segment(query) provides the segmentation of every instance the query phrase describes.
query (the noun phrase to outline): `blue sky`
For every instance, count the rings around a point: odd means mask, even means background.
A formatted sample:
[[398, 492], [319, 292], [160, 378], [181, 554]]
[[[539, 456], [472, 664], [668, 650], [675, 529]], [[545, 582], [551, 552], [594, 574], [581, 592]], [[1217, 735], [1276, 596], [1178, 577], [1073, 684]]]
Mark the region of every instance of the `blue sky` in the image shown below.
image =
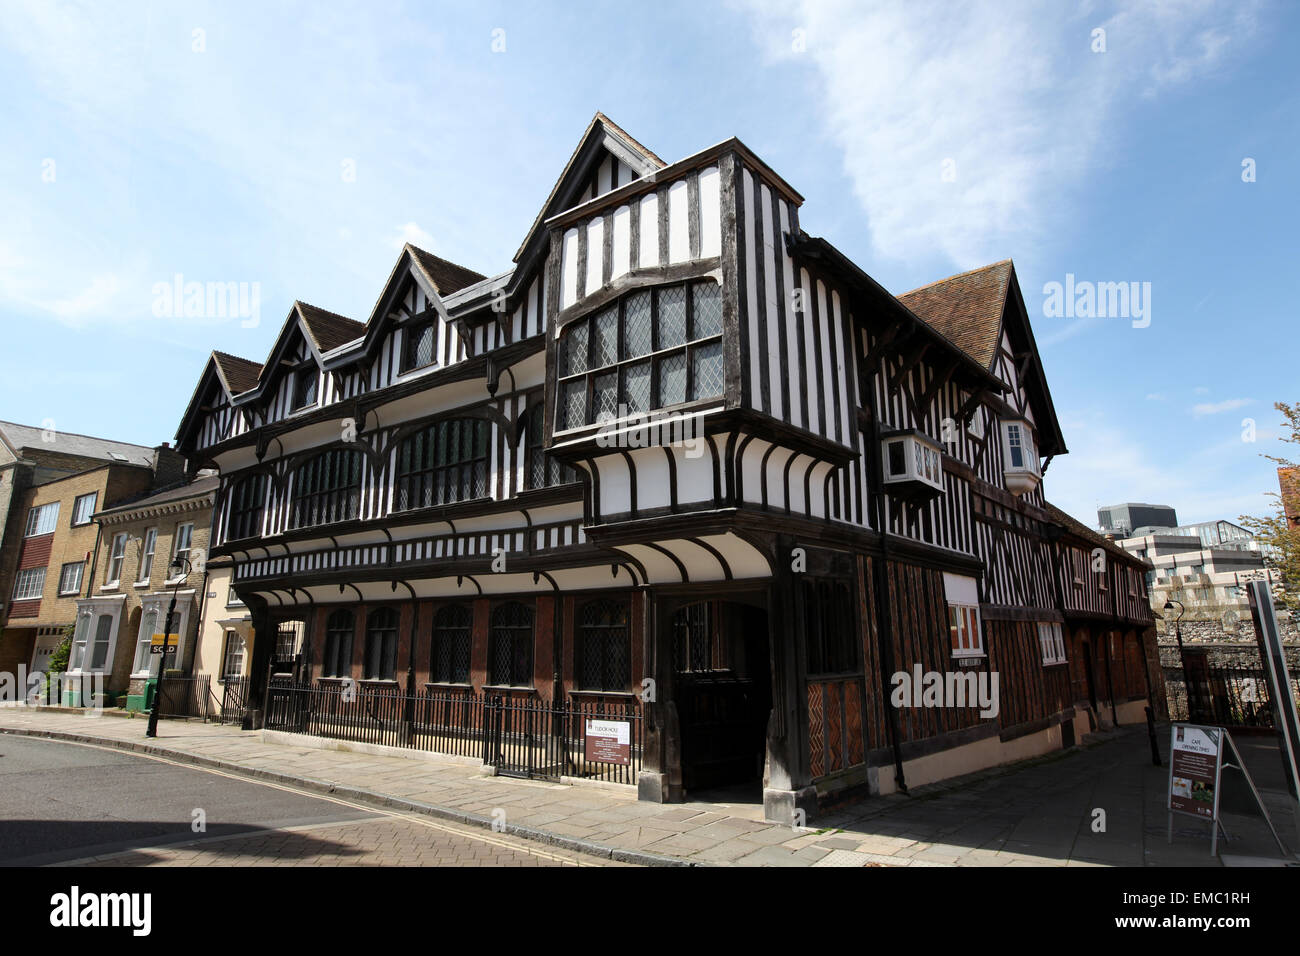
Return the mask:
[[[1280, 417], [1271, 402], [1300, 400], [1293, 350], [1300, 151], [1300, 5], [1284, 2], [875, 4], [766, 2], [628, 4], [73, 4], [0, 0], [0, 418], [148, 444], [171, 439], [210, 349], [263, 360], [294, 298], [365, 320], [405, 239], [489, 275], [504, 270], [590, 117], [599, 108], [669, 162], [736, 134], [805, 195], [801, 226], [832, 241], [895, 293], [1001, 258], [1014, 258], [1070, 453], [1053, 462], [1045, 482], [1050, 498], [1091, 525], [1097, 505], [1129, 500], [1171, 503], [1185, 522], [1268, 510]], [[1150, 325], [1138, 329], [1125, 317], [1074, 319], [1044, 315], [1045, 284], [1075, 281], [1151, 283]], [[155, 316], [153, 288], [180, 273], [186, 281], [258, 283], [261, 321]], [[1242, 182], [1244, 160], [1254, 160], [1255, 182]], [[1244, 419], [1255, 421], [1255, 442], [1243, 441]]]

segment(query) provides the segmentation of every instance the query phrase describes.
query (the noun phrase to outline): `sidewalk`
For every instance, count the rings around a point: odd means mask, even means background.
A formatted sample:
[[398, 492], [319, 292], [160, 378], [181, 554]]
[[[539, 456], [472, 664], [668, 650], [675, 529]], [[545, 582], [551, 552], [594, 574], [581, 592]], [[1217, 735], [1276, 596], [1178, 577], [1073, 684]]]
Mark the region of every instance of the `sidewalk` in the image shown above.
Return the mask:
[[[866, 798], [813, 819], [809, 828], [795, 829], [762, 821], [761, 805], [699, 802], [664, 805], [638, 802], [633, 791], [484, 776], [463, 762], [341, 752], [264, 741], [261, 733], [197, 722], [161, 721], [156, 739], [145, 740], [145, 720], [10, 707], [0, 707], [0, 731], [110, 746], [485, 827], [503, 819], [507, 833], [624, 862], [652, 865], [826, 866], [1082, 866], [1222, 866], [1209, 854], [1208, 826], [1186, 818], [1176, 819], [1174, 844], [1166, 844], [1165, 788], [1168, 768], [1152, 766], [1145, 727], [1124, 728], [1093, 738], [1082, 748], [885, 797]], [[1239, 841], [1221, 848], [1225, 854], [1256, 853], [1261, 863], [1269, 848]], [[1294, 841], [1294, 819], [1274, 817], [1284, 840]], [[1106, 811], [1106, 832], [1092, 832], [1095, 808]]]

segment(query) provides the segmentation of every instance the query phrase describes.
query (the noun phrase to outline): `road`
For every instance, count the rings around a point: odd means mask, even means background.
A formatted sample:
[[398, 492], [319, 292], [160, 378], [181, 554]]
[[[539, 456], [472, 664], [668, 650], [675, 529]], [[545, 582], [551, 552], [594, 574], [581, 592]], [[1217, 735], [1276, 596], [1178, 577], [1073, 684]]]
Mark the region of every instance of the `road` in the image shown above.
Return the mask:
[[440, 821], [420, 815], [389, 811], [163, 760], [77, 744], [2, 735], [0, 739], [0, 866], [58, 865], [305, 866], [525, 866], [610, 865], [610, 861], [591, 858], [481, 829]]

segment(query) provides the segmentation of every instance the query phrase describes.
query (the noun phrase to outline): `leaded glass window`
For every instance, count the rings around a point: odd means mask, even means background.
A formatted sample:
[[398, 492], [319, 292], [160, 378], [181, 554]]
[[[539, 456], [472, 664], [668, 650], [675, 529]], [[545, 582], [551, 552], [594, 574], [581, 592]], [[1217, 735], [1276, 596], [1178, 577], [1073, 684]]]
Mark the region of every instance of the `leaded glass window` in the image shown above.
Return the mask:
[[711, 279], [631, 292], [597, 312], [570, 324], [564, 331], [559, 348], [559, 381], [556, 412], [556, 430], [561, 431], [687, 402], [721, 396], [724, 389], [721, 335], [722, 311], [720, 286]]

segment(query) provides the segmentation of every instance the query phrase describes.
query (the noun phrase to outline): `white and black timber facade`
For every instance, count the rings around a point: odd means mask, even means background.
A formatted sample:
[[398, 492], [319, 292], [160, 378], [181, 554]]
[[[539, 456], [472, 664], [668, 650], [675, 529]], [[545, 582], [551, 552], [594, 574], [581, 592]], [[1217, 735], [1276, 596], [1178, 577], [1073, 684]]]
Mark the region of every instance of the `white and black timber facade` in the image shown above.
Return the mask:
[[[1096, 724], [1144, 720], [1155, 644], [1142, 564], [1047, 504], [1041, 472], [1065, 448], [1012, 264], [1005, 261], [895, 298], [829, 244], [800, 229], [800, 194], [735, 138], [668, 165], [598, 113], [506, 271], [489, 279], [408, 245], [364, 324], [296, 302], [265, 364], [213, 353], [177, 436], [192, 468], [215, 467], [222, 475], [210, 553], [234, 562], [234, 586], [254, 616], [251, 706], [263, 706], [270, 672], [291, 669], [298, 681], [535, 699], [623, 701], [645, 717], [636, 782], [642, 799], [669, 801], [714, 785], [760, 782], [768, 818], [792, 821], [849, 792], [882, 793], [1068, 745]], [[997, 716], [981, 716], [978, 707], [891, 706], [893, 674], [919, 672], [999, 674]]]

